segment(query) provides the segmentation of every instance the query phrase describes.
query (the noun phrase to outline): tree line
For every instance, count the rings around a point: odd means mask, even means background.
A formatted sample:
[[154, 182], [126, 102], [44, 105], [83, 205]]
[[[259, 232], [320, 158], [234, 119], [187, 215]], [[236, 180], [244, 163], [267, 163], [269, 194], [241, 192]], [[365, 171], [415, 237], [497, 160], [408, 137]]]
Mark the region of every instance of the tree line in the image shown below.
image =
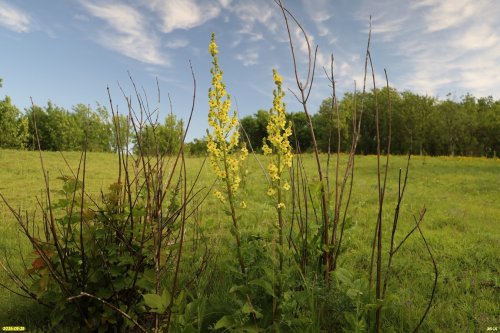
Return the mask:
[[[324, 152], [337, 150], [339, 139], [337, 130], [340, 126], [340, 151], [348, 152], [351, 143], [353, 115], [360, 116], [361, 109], [363, 109], [360, 138], [358, 144], [358, 152], [365, 154], [375, 154], [377, 150], [375, 108], [379, 108], [381, 147], [386, 147], [389, 134], [389, 119], [391, 124], [391, 153], [405, 154], [411, 149], [414, 154], [430, 155], [495, 156], [500, 148], [500, 100], [495, 100], [491, 97], [476, 98], [469, 93], [456, 102], [448, 96], [447, 100], [441, 101], [434, 97], [419, 95], [408, 91], [400, 92], [394, 89], [385, 88], [365, 93], [361, 103], [361, 94], [346, 93], [336, 104], [332, 104], [332, 98], [324, 99], [318, 111], [311, 116], [319, 149]], [[263, 139], [267, 134], [268, 111], [260, 110], [254, 114], [241, 119], [241, 137], [247, 137], [254, 150], [260, 151]], [[302, 112], [286, 114], [293, 127], [292, 141], [295, 149], [309, 152], [312, 148], [312, 140], [306, 115]]]
[[[495, 156], [500, 148], [500, 101], [489, 97], [476, 98], [468, 93], [456, 102], [449, 97], [443, 101], [433, 97], [419, 95], [408, 91], [400, 92], [394, 89], [385, 88], [365, 93], [361, 103], [361, 94], [346, 93], [334, 106], [331, 98], [324, 99], [318, 111], [311, 116], [319, 149], [323, 152], [336, 151], [339, 141], [336, 127], [340, 127], [340, 151], [348, 151], [351, 141], [353, 115], [360, 116], [361, 104], [363, 111], [358, 152], [368, 154], [376, 154], [376, 136], [375, 107], [377, 106], [380, 117], [380, 127], [381, 147], [386, 147], [389, 131], [389, 114], [391, 122], [391, 153], [404, 154], [411, 149], [414, 154], [433, 155]], [[38, 149], [36, 138], [37, 131], [41, 150], [69, 151], [85, 149], [89, 151], [112, 152], [117, 150], [116, 137], [119, 128], [122, 144], [128, 141], [128, 148], [136, 151], [141, 148], [145, 153], [156, 153], [157, 146], [161, 154], [174, 154], [178, 151], [183, 133], [183, 122], [172, 114], [167, 115], [163, 122], [153, 122], [144, 126], [141, 139], [142, 145], [138, 145], [133, 128], [129, 128], [127, 116], [121, 115], [113, 118], [104, 106], [98, 105], [94, 108], [81, 104], [74, 105], [70, 111], [49, 102], [44, 107], [33, 106], [21, 112], [7, 95], [0, 103], [0, 148], [17, 149]], [[267, 135], [268, 111], [259, 109], [255, 114], [240, 119], [240, 139], [247, 141], [255, 151], [261, 151], [263, 140]], [[287, 113], [287, 118], [293, 125], [292, 141], [295, 150], [306, 152], [312, 150], [312, 140], [306, 115], [302, 112]], [[206, 154], [206, 142], [202, 137], [186, 144], [186, 151], [192, 154]], [[337, 105], [339, 114], [337, 118]]]
[[81, 104], [74, 105], [71, 111], [58, 106], [49, 101], [45, 107], [33, 106], [22, 112], [12, 103], [11, 99], [7, 95], [0, 103], [0, 148], [34, 150], [39, 148], [43, 150], [54, 151], [78, 151], [84, 149], [97, 152], [115, 152], [117, 148], [117, 132], [124, 147], [128, 141], [128, 147], [133, 150], [143, 149], [146, 154], [155, 153], [157, 145], [161, 154], [174, 154], [180, 148], [180, 138], [182, 134], [182, 121], [172, 114], [167, 115], [163, 123], [156, 123], [144, 125], [141, 138], [142, 146], [138, 145], [134, 129], [129, 126], [129, 122], [126, 115], [120, 115], [112, 117], [104, 106], [98, 105], [94, 108]]

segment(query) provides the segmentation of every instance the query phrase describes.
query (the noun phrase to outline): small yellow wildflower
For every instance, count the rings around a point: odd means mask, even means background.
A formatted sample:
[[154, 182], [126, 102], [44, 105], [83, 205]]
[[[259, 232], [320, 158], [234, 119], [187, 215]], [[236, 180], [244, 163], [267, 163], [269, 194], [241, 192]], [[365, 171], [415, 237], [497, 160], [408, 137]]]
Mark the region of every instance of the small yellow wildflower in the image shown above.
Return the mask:
[[241, 153], [240, 158], [242, 161], [245, 160], [248, 155], [248, 151], [246, 147], [245, 146], [241, 148]]
[[212, 37], [211, 41], [209, 45], [209, 53], [214, 57], [218, 54], [217, 45], [215, 41], [215, 35], [216, 34], [212, 33]]
[[282, 203], [278, 203], [277, 205], [277, 209], [284, 209], [285, 208], [285, 204], [281, 202]]
[[273, 181], [279, 180], [280, 179], [279, 170], [277, 166], [273, 163], [271, 161], [268, 166], [268, 171], [270, 176]]
[[282, 78], [276, 70], [273, 70], [273, 75], [274, 81], [276, 85], [281, 85], [282, 83]]
[[245, 202], [246, 201], [241, 201], [240, 203], [240, 207], [243, 209], [247, 208], [247, 206]]
[[216, 190], [214, 193], [214, 194], [216, 197], [221, 203], [225, 203], [225, 199], [223, 195], [220, 191]]
[[272, 196], [277, 192], [273, 189], [275, 188], [269, 187], [271, 188], [268, 188], [267, 194], [268, 196]]
[[288, 191], [290, 188], [290, 184], [289, 186], [288, 182], [285, 182], [282, 187], [283, 187], [284, 190]]
[[270, 148], [269, 147], [265, 142], [262, 147], [262, 148], [264, 155], [271, 155], [272, 153], [272, 149]]

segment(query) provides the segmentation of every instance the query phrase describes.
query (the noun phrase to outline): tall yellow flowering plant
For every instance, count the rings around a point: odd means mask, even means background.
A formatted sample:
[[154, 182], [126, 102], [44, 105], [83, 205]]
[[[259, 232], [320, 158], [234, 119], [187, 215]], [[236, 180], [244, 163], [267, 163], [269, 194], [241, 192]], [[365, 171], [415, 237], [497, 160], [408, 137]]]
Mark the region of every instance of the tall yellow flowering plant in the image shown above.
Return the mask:
[[268, 137], [264, 139], [263, 146], [263, 154], [271, 157], [267, 168], [271, 181], [267, 193], [271, 197], [276, 198], [276, 207], [278, 214], [279, 244], [280, 246], [280, 271], [283, 267], [283, 227], [284, 223], [283, 210], [285, 207], [283, 191], [288, 191], [290, 187], [289, 183], [283, 178], [283, 174], [286, 168], [292, 167], [292, 153], [289, 138], [292, 133], [291, 128], [291, 122], [286, 122], [286, 105], [282, 102], [285, 95], [282, 89], [282, 78], [279, 74], [276, 69], [273, 69], [273, 78], [277, 88], [273, 92], [273, 106], [269, 112], [270, 117], [267, 127]]
[[[234, 234], [236, 239], [238, 256], [241, 272], [245, 275], [245, 267], [241, 252], [241, 242], [239, 234], [238, 223], [236, 212], [236, 206], [238, 205], [242, 208], [246, 208], [246, 204], [243, 200], [238, 202], [236, 197], [241, 181], [240, 172], [240, 162], [246, 159], [248, 152], [245, 146], [239, 148], [239, 139], [238, 120], [236, 110], [230, 115], [231, 102], [230, 97], [227, 93], [225, 85], [222, 80], [223, 72], [218, 63], [218, 51], [215, 39], [215, 34], [212, 33], [211, 41], [209, 45], [209, 52], [213, 59], [211, 71], [212, 77], [212, 86], [209, 90], [209, 107], [208, 122], [213, 131], [207, 133], [207, 147], [211, 166], [218, 179], [222, 181], [221, 185], [217, 186], [214, 192], [216, 196], [224, 205], [227, 201], [230, 207], [230, 213], [235, 231]], [[239, 154], [234, 153], [239, 149]]]

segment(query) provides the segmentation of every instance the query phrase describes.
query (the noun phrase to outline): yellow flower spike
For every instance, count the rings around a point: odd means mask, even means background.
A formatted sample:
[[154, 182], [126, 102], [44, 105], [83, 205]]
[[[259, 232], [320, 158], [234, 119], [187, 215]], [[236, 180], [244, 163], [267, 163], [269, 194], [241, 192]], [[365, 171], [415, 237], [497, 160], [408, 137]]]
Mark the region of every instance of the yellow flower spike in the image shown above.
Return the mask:
[[279, 74], [276, 69], [273, 69], [273, 78], [276, 85], [281, 85], [282, 81], [282, 77]]
[[[213, 59], [210, 72], [212, 76], [211, 82], [212, 86], [208, 92], [208, 121], [211, 131], [207, 130], [207, 149], [212, 169], [214, 173], [221, 182], [216, 184], [214, 194], [222, 204], [228, 202], [230, 215], [233, 222], [233, 227], [238, 231], [234, 234], [238, 248], [238, 256], [241, 272], [244, 276], [246, 270], [240, 247], [241, 242], [239, 237], [238, 226], [238, 220], [236, 212], [236, 207], [238, 203], [241, 208], [246, 208], [246, 202], [237, 200], [237, 193], [241, 180], [239, 175], [240, 171], [239, 165], [240, 161], [245, 159], [248, 151], [242, 149], [240, 155], [235, 151], [239, 143], [239, 133], [237, 115], [235, 110], [233, 114], [230, 114], [231, 104], [230, 96], [226, 91], [226, 87], [223, 81], [223, 72], [219, 65], [217, 56], [218, 52], [217, 45], [215, 39], [215, 34], [212, 34], [208, 50]], [[223, 194], [219, 189], [224, 189]]]
[[213, 32], [212, 35], [211, 41], [209, 45], [209, 52], [214, 58], [217, 55], [218, 51], [217, 49], [217, 45], [215, 41], [215, 35]]
[[[241, 161], [245, 160], [248, 155], [248, 151], [246, 147], [245, 146], [241, 148], [241, 151], [240, 160], [243, 160]], [[246, 169], [245, 171], [247, 171]]]
[[213, 59], [210, 72], [212, 75], [212, 86], [208, 91], [209, 102], [208, 121], [211, 131], [207, 131], [207, 150], [209, 154], [211, 167], [217, 178], [223, 181], [225, 190], [224, 194], [218, 190], [215, 194], [222, 203], [227, 199], [232, 207], [237, 202], [235, 196], [240, 184], [241, 180], [239, 176], [240, 172], [240, 161], [242, 161], [248, 156], [248, 151], [245, 147], [241, 149], [241, 154], [236, 151], [239, 145], [238, 117], [235, 111], [231, 113], [231, 102], [230, 97], [223, 82], [223, 72], [219, 65], [217, 56], [218, 51], [214, 33], [212, 35], [209, 47], [209, 52]]
[[214, 194], [216, 197], [221, 203], [225, 203], [225, 199], [223, 195], [220, 191], [216, 190], [214, 193]]
[[264, 155], [268, 155], [272, 154], [272, 151], [267, 144], [263, 143], [265, 144], [263, 145], [262, 148]]

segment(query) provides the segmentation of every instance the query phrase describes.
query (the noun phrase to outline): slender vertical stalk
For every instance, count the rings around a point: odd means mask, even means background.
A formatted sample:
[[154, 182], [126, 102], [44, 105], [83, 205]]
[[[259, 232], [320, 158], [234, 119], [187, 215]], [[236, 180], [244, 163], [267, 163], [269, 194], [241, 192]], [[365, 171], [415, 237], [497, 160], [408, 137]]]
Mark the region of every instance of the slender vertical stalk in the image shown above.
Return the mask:
[[234, 233], [237, 246], [237, 254], [241, 272], [244, 277], [246, 272], [244, 261], [242, 255], [241, 246], [241, 242], [236, 212], [234, 195], [230, 181], [229, 167], [228, 167], [226, 151], [225, 147], [222, 149], [223, 153], [223, 160], [225, 175], [226, 173], [225, 181], [228, 197], [230, 207], [231, 217], [234, 229]]
[[[327, 199], [328, 195], [320, 159], [319, 152], [311, 116], [308, 110], [307, 102], [311, 92], [314, 76], [316, 62], [317, 46], [313, 58], [310, 43], [307, 35], [302, 26], [294, 16], [283, 4], [282, 0], [275, 0], [275, 3], [280, 7], [285, 21], [293, 63], [296, 82], [300, 97], [292, 92], [302, 107], [307, 119], [313, 146], [314, 153], [319, 181], [321, 185], [320, 191], [322, 226], [322, 236], [323, 248], [322, 257], [323, 273], [325, 281], [329, 282], [329, 274], [331, 265], [331, 261], [329, 237], [329, 221]], [[296, 60], [294, 47], [288, 17], [292, 19], [298, 27], [302, 33], [308, 49], [308, 72], [305, 85], [301, 82], [298, 76], [298, 68]]]

